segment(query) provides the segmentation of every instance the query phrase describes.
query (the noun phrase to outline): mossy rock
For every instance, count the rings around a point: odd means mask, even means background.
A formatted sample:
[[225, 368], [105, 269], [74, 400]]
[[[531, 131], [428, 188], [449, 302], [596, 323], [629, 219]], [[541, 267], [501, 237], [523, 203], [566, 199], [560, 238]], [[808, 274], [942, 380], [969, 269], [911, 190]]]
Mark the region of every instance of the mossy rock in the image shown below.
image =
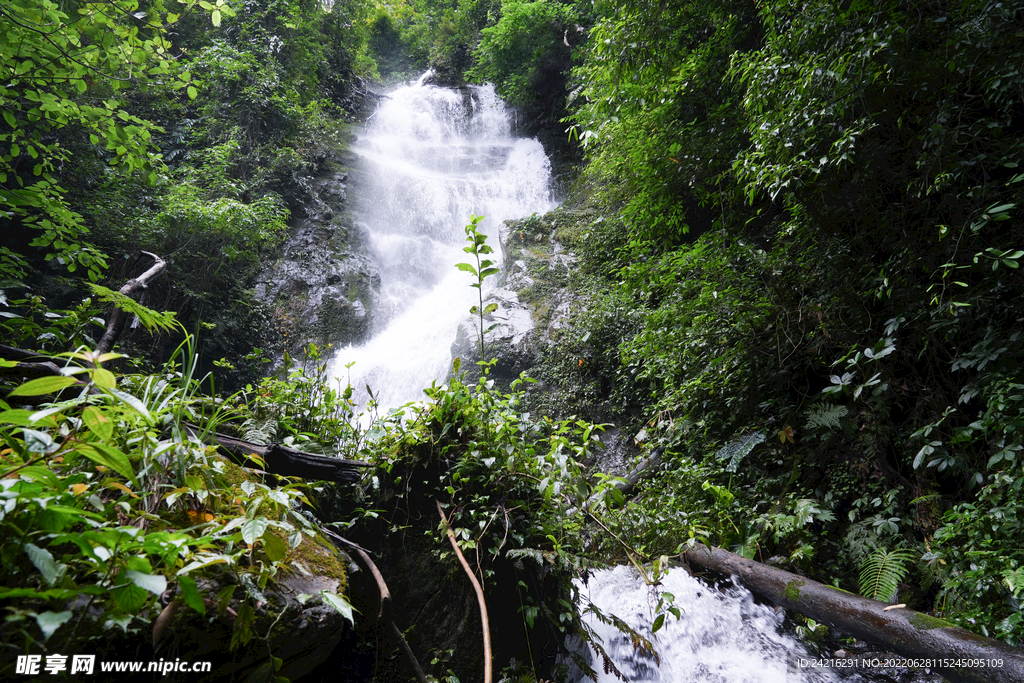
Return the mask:
[[[341, 640], [354, 634], [348, 619], [318, 596], [322, 591], [344, 596], [348, 590], [348, 557], [319, 533], [312, 536], [304, 535], [300, 544], [288, 554], [285, 571], [280, 571], [261, 592], [267, 601], [256, 608], [251, 640], [232, 651], [231, 643], [238, 626], [244, 598], [250, 608], [256, 606], [242, 585], [237, 585], [238, 575], [216, 564], [205, 573], [192, 574], [207, 611], [204, 616], [186, 605], [172, 574], [164, 601], [152, 603], [123, 627], [112, 626], [102, 608], [82, 599], [66, 605], [76, 616], [53, 637], [61, 645], [60, 654], [95, 654], [98, 662], [132, 660], [146, 662], [210, 662], [212, 671], [202, 674], [201, 680], [245, 680], [261, 666], [269, 662], [270, 653], [284, 662], [277, 674], [294, 680], [306, 675], [327, 659]], [[227, 473], [244, 481], [258, 476], [234, 465], [227, 465]], [[218, 608], [220, 591], [235, 584], [233, 595], [223, 610]], [[155, 641], [154, 629], [162, 610], [172, 616]], [[107, 680], [134, 680], [133, 675], [104, 674]], [[71, 627], [85, 609], [89, 611], [71, 636]], [[265, 560], [258, 550], [253, 562]], [[168, 519], [169, 526], [179, 520]]]

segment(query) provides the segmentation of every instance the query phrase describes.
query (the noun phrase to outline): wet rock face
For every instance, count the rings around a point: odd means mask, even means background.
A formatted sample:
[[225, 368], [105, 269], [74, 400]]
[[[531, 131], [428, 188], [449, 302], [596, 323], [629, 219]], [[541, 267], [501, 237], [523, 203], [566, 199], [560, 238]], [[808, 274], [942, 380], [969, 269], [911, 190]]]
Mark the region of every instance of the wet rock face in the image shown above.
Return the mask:
[[328, 170], [313, 182], [310, 199], [293, 215], [291, 233], [278, 259], [266, 267], [256, 283], [255, 291], [257, 298], [269, 304], [274, 310], [277, 326], [287, 350], [294, 354], [309, 342], [322, 346], [331, 345], [340, 346], [363, 341], [370, 328], [370, 321], [380, 293], [380, 273], [367, 256], [364, 244], [364, 236], [347, 211], [347, 172], [336, 164], [328, 164]]
[[[527, 373], [541, 364], [546, 349], [556, 341], [559, 331], [566, 326], [575, 297], [568, 285], [569, 274], [576, 264], [576, 257], [565, 251], [543, 219], [536, 216], [518, 221], [507, 221], [499, 230], [500, 245], [504, 261], [497, 285], [485, 303], [498, 303], [498, 309], [484, 318], [486, 358], [496, 360], [490, 374], [500, 388], [505, 388], [523, 372]], [[479, 318], [473, 317], [461, 323], [451, 355], [462, 359], [462, 368], [467, 371], [467, 382], [480, 376], [475, 364], [480, 358], [479, 338], [480, 330]]]
[[[528, 308], [519, 302], [516, 292], [505, 288], [496, 289], [487, 303], [498, 303], [498, 309], [484, 318], [486, 358], [497, 360], [489, 375], [505, 388], [522, 373], [537, 365], [541, 359], [534, 322]], [[473, 364], [480, 359], [479, 337], [480, 333], [479, 318], [464, 320], [459, 326], [456, 339], [451, 348], [452, 356], [462, 359], [462, 366], [467, 372], [467, 382], [479, 378], [479, 368]]]

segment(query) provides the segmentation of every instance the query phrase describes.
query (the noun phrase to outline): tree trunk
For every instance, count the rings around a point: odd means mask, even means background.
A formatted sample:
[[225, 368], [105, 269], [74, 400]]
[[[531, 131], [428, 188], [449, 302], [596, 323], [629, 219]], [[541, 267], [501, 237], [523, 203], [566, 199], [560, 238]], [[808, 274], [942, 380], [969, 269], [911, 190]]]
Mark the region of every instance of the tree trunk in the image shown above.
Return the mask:
[[932, 662], [921, 666], [938, 672], [953, 683], [1024, 683], [1024, 651], [962, 629], [944, 620], [903, 608], [893, 608], [886, 603], [861, 597], [736, 555], [722, 549], [699, 546], [682, 554], [681, 560], [720, 574], [734, 576], [754, 594], [825, 624], [842, 632], [880, 645], [904, 657]]
[[[374, 467], [369, 463], [319, 455], [296, 450], [279, 444], [262, 445], [233, 438], [219, 433], [203, 432], [197, 425], [187, 424], [190, 430], [205, 443], [212, 445], [243, 467], [259, 466], [267, 472], [283, 476], [293, 476], [311, 480], [323, 480], [341, 483], [357, 483], [360, 478], [359, 469]], [[256, 455], [262, 462], [255, 462], [249, 455]]]

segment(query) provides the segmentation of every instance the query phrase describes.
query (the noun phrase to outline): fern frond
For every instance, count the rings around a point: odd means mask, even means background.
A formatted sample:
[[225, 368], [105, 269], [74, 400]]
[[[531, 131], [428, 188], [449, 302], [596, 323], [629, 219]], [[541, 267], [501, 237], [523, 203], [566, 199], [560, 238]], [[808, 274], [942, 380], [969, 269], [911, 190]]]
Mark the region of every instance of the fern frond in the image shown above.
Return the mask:
[[916, 558], [916, 554], [909, 550], [898, 550], [888, 551], [884, 548], [878, 548], [867, 557], [861, 565], [860, 576], [860, 594], [868, 598], [890, 602], [895, 600], [899, 582], [904, 579], [909, 569], [908, 564]]
[[739, 464], [757, 445], [765, 441], [767, 435], [762, 431], [758, 431], [739, 438], [727, 444], [718, 451], [716, 455], [718, 459], [729, 461], [724, 470], [728, 472], [736, 472]]
[[151, 333], [157, 330], [171, 331], [177, 323], [174, 311], [158, 312], [147, 307], [136, 301], [129, 296], [94, 283], [88, 283], [101, 302], [111, 303], [127, 313], [135, 316], [147, 331]]
[[810, 429], [819, 428], [836, 429], [840, 424], [841, 418], [845, 417], [849, 412], [848, 408], [844, 405], [833, 405], [822, 403], [815, 403], [808, 412], [805, 428]]
[[1009, 589], [1014, 599], [1020, 594], [1024, 593], [1024, 567], [1020, 567], [1015, 570], [1011, 569], [1005, 570], [1002, 574], [1004, 578], [1004, 583]]
[[276, 431], [276, 421], [273, 417], [263, 420], [252, 418], [244, 421], [241, 427], [243, 440], [259, 444], [270, 444], [274, 439]]
[[512, 549], [506, 553], [506, 557], [513, 560], [527, 558], [532, 560], [542, 567], [544, 566], [545, 560], [544, 553], [538, 549], [528, 548]]

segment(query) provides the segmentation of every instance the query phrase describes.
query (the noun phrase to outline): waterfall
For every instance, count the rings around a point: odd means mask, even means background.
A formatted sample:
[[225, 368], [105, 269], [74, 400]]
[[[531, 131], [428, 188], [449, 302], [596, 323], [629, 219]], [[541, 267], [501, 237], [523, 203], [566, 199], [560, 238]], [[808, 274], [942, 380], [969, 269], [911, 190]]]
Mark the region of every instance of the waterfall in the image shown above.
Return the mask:
[[[628, 637], [613, 627], [602, 624], [590, 615], [584, 618], [602, 639], [604, 648], [628, 680], [637, 682], [694, 683], [785, 683], [838, 681], [836, 675], [827, 669], [801, 668], [799, 658], [808, 658], [808, 653], [798, 641], [779, 632], [782, 619], [771, 607], [755, 603], [749, 591], [740, 587], [721, 589], [711, 587], [680, 569], [671, 570], [657, 589], [675, 595], [675, 605], [683, 610], [680, 620], [669, 614], [664, 625], [657, 633], [651, 634], [652, 611], [659, 599], [630, 566], [622, 566], [598, 572], [584, 585], [580, 584], [581, 594], [607, 613], [615, 614], [653, 642], [661, 664], [635, 653]], [[617, 680], [613, 675], [601, 673], [598, 683], [610, 683]], [[593, 669], [602, 672], [601, 660], [593, 655]]]
[[369, 250], [381, 273], [381, 297], [374, 311], [370, 338], [364, 345], [341, 349], [334, 359], [333, 376], [350, 382], [360, 396], [369, 384], [383, 410], [423, 397], [422, 389], [447, 376], [451, 361], [450, 348], [459, 325], [477, 299], [470, 275], [454, 267], [473, 258], [462, 251], [471, 214], [487, 216], [481, 227], [495, 251], [491, 258], [499, 261], [498, 228], [504, 221], [554, 209], [550, 188], [550, 164], [538, 140], [514, 138], [509, 113], [490, 85], [452, 89], [424, 85], [425, 78], [390, 92], [366, 124], [354, 147], [359, 161], [352, 175], [353, 213], [367, 238]]

